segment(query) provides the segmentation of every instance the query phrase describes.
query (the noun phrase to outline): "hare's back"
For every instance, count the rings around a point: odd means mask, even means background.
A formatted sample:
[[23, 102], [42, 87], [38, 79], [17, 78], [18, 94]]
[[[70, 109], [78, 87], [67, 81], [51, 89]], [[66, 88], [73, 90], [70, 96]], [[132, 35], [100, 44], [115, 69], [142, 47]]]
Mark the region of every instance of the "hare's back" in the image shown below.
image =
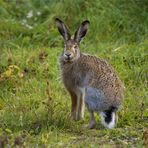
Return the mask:
[[91, 80], [91, 84], [95, 86], [95, 87], [102, 86], [102, 87], [107, 85], [108, 86], [114, 87], [118, 85], [119, 87], [123, 84], [122, 83], [114, 69], [110, 64], [103, 59], [95, 57], [96, 56], [87, 55], [83, 55], [81, 59], [80, 57], [79, 64], [81, 71], [83, 71], [86, 75], [90, 75]]
[[[84, 67], [83, 65], [81, 66], [85, 69], [82, 70], [85, 71], [86, 75], [90, 75], [88, 82], [89, 82], [88, 86], [94, 89], [91, 89], [91, 92], [95, 91], [99, 95], [100, 93], [104, 95], [104, 97], [108, 99], [108, 102], [116, 102], [116, 104], [119, 104], [123, 97], [123, 93], [124, 87], [121, 81], [115, 71], [110, 64], [108, 64], [105, 60], [92, 56], [86, 55], [85, 54], [81, 60], [82, 63], [84, 63]], [[103, 97], [101, 94], [101, 98]]]

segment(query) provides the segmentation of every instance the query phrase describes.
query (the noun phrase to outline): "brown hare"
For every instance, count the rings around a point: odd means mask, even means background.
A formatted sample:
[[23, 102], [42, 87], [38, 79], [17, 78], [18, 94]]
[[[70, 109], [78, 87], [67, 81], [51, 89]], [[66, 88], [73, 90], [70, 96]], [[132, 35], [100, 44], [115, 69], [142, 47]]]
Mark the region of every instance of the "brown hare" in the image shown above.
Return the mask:
[[74, 120], [79, 120], [83, 118], [84, 114], [84, 104], [86, 104], [88, 110], [90, 115], [90, 121], [88, 127], [93, 128], [96, 122], [94, 116], [94, 112], [100, 113], [101, 117], [102, 123], [105, 127], [109, 128], [113, 128], [116, 122], [116, 112], [122, 104], [124, 86], [114, 70], [105, 60], [90, 55], [84, 54], [80, 52], [79, 45], [81, 40], [86, 34], [89, 24], [88, 19], [81, 23], [81, 24], [75, 33], [73, 39], [71, 36], [67, 27], [60, 19], [56, 18], [56, 24], [60, 33], [64, 39], [64, 49], [60, 57], [60, 65], [62, 78], [63, 82], [71, 97], [72, 105], [71, 111], [71, 115]]

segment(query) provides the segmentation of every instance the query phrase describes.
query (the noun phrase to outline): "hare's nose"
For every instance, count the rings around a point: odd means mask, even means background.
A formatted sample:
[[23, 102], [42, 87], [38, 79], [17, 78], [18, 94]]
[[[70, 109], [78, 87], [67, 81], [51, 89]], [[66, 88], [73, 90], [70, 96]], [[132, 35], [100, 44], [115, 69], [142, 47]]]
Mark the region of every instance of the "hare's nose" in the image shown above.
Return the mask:
[[65, 53], [66, 56], [69, 57], [71, 56], [71, 53]]

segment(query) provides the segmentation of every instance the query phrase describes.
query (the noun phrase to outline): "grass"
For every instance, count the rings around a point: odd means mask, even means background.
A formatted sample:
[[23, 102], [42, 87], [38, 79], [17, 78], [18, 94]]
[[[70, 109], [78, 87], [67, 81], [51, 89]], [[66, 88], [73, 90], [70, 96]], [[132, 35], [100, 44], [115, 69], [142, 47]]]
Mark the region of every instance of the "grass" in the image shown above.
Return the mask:
[[[97, 0], [91, 1], [77, 0], [73, 1], [69, 0], [57, 1], [43, 0], [30, 1], [20, 0], [6, 1], [0, 0], [0, 147], [17, 147], [99, 147], [116, 147], [120, 146], [127, 147], [145, 147], [148, 140], [147, 136], [148, 130], [148, 99], [147, 81], [148, 77], [148, 59], [147, 55], [148, 39], [148, 7], [146, 0], [141, 1], [125, 0], [113, 0], [109, 1], [105, 0]], [[84, 121], [74, 122], [69, 119], [70, 111], [70, 97], [60, 81], [60, 77], [58, 65], [58, 58], [62, 50], [63, 46], [62, 40], [55, 26], [53, 18], [57, 16], [64, 20], [72, 30], [73, 33], [80, 22], [85, 19], [89, 19], [91, 23], [87, 36], [80, 46], [83, 52], [95, 55], [104, 58], [115, 68], [126, 87], [124, 104], [122, 109], [119, 113], [119, 121], [116, 128], [109, 130], [105, 129], [100, 123], [100, 118], [96, 116], [98, 123], [96, 129], [90, 130], [83, 128], [83, 125], [88, 123], [89, 118], [87, 110], [85, 112], [85, 117]], [[34, 16], [29, 17], [30, 13]]]

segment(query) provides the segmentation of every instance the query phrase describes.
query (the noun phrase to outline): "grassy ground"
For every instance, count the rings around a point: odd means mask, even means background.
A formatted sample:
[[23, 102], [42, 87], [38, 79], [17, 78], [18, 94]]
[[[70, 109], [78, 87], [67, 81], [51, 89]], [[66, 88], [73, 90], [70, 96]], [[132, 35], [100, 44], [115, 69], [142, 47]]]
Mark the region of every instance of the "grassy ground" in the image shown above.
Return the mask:
[[[15, 146], [34, 147], [116, 147], [120, 146], [129, 147], [144, 147], [148, 141], [148, 92], [147, 88], [148, 70], [148, 59], [147, 55], [148, 39], [148, 2], [145, 0], [140, 1], [126, 0], [96, 0], [92, 1], [86, 0], [65, 0], [61, 1], [41, 0], [32, 1], [26, 0], [16, 0], [8, 1], [0, 0], [0, 147], [8, 146], [17, 147]], [[62, 40], [55, 26], [53, 18], [58, 16], [66, 22], [74, 32], [80, 22], [85, 19], [89, 19], [91, 23], [87, 36], [81, 45], [82, 51], [99, 56], [105, 59], [113, 65], [126, 87], [124, 104], [122, 109], [119, 113], [119, 121], [116, 128], [112, 130], [106, 130], [100, 123], [100, 118], [96, 116], [98, 123], [96, 129], [90, 130], [83, 128], [83, 125], [88, 123], [89, 117], [86, 109], [84, 121], [74, 122], [69, 119], [70, 111], [70, 98], [64, 87], [60, 81], [58, 65], [58, 58], [62, 50], [63, 46]]]

